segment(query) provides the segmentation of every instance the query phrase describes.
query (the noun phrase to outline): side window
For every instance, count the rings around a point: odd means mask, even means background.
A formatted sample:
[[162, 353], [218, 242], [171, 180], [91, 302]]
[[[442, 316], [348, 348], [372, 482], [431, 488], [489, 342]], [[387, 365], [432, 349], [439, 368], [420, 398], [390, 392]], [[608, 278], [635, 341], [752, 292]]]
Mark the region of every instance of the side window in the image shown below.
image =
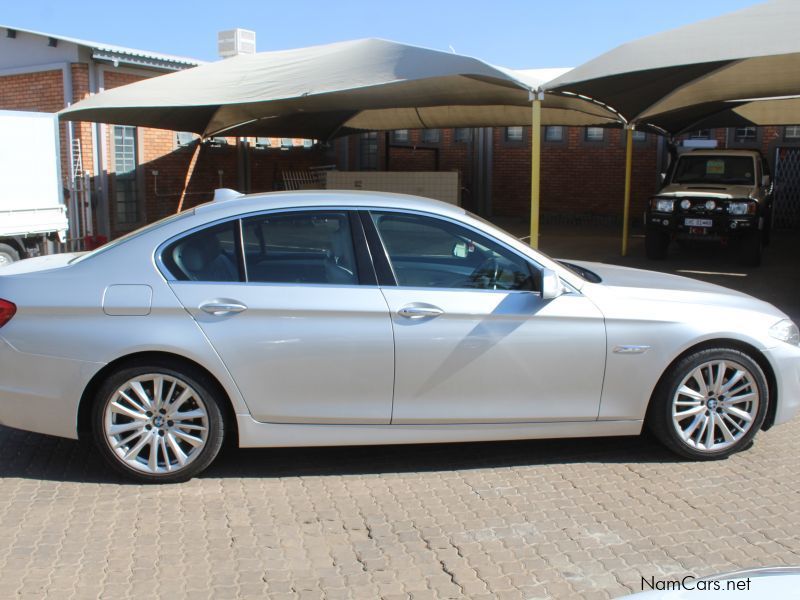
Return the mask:
[[243, 241], [248, 282], [358, 285], [358, 274], [348, 215], [344, 212], [310, 211], [275, 213], [243, 219]]
[[238, 221], [234, 220], [193, 233], [174, 242], [163, 251], [162, 260], [171, 273], [179, 280], [190, 281], [225, 282], [235, 282], [242, 281], [238, 258], [236, 232]]
[[498, 244], [463, 227], [442, 219], [417, 215], [383, 212], [371, 212], [373, 221], [389, 256], [398, 284], [402, 286], [434, 288], [456, 288], [502, 290], [538, 290], [538, 279], [527, 261]]

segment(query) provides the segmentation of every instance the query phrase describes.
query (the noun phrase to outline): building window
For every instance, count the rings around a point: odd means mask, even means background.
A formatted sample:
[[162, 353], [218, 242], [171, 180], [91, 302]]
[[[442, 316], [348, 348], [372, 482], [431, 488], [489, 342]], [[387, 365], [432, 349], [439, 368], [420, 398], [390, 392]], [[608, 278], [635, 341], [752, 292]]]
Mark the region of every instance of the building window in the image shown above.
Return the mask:
[[255, 148], [268, 148], [271, 146], [270, 137], [255, 137]]
[[454, 142], [469, 142], [471, 139], [471, 134], [472, 128], [454, 128]]
[[425, 143], [431, 143], [431, 144], [440, 142], [440, 129], [424, 129], [422, 132], [422, 142]]
[[688, 134], [688, 139], [693, 140], [706, 140], [711, 139], [711, 129], [701, 129], [692, 132]]
[[191, 145], [197, 137], [195, 133], [189, 132], [176, 132], [175, 137], [175, 143], [176, 147], [185, 147]]
[[564, 126], [545, 126], [544, 138], [546, 142], [558, 142], [563, 141], [564, 137]]
[[519, 142], [523, 140], [524, 130], [522, 126], [512, 126], [505, 128], [505, 140], [511, 142]]
[[800, 140], [800, 125], [792, 125], [784, 127], [784, 140]]
[[603, 141], [605, 132], [604, 128], [600, 127], [585, 127], [585, 140], [595, 142]]
[[377, 132], [362, 133], [360, 139], [360, 170], [377, 170], [378, 158], [378, 141]]
[[392, 131], [392, 143], [408, 143], [410, 138], [408, 129], [403, 129], [399, 130]]
[[138, 200], [136, 175], [137, 167], [136, 127], [115, 125], [113, 128], [114, 142], [115, 195], [116, 223], [120, 225], [136, 224], [139, 220]]
[[756, 140], [756, 127], [741, 127], [735, 128], [734, 133], [734, 142], [747, 142]]
[[647, 133], [643, 131], [634, 130], [632, 134], [632, 138], [634, 142], [645, 142], [647, 139]]

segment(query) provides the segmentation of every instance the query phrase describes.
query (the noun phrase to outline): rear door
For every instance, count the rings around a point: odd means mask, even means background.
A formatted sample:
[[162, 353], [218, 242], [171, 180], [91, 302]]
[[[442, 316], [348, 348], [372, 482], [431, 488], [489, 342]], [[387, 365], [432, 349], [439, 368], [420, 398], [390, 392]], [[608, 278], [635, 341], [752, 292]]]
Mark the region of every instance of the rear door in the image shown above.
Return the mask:
[[385, 301], [377, 285], [367, 255], [360, 223], [346, 210], [273, 211], [209, 227], [173, 242], [162, 253], [162, 261], [175, 276], [170, 286], [214, 346], [234, 378], [255, 420], [266, 422], [301, 423], [390, 423], [393, 379], [393, 343], [391, 323]]

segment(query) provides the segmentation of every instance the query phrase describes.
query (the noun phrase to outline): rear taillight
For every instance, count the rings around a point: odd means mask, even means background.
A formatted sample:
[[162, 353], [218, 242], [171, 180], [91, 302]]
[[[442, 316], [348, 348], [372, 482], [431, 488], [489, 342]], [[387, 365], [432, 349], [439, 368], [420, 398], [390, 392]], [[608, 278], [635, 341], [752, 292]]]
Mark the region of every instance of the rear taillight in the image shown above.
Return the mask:
[[15, 315], [17, 308], [15, 304], [9, 301], [0, 298], [0, 327], [2, 327]]

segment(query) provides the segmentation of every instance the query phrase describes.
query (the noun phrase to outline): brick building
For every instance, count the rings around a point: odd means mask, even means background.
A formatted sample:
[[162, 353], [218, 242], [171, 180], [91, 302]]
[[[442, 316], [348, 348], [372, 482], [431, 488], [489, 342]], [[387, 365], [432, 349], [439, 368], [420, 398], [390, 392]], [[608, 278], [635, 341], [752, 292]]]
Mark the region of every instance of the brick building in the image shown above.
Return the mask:
[[[462, 206], [486, 216], [527, 218], [529, 213], [530, 178], [530, 131], [528, 127], [427, 130], [359, 134], [323, 145], [294, 140], [217, 138], [201, 142], [192, 134], [134, 127], [85, 123], [62, 123], [62, 171], [67, 189], [73, 186], [73, 176], [82, 172], [91, 175], [92, 231], [111, 238], [176, 211], [196, 146], [202, 144], [186, 190], [184, 208], [209, 200], [217, 187], [229, 187], [248, 192], [282, 189], [284, 171], [327, 165], [343, 170], [458, 171]], [[54, 112], [93, 93], [199, 64], [196, 60], [0, 26], [0, 109]], [[546, 127], [543, 133], [542, 166], [542, 214], [544, 223], [620, 222], [624, 180], [625, 137], [619, 129]], [[659, 165], [664, 157], [664, 141], [656, 135], [637, 133], [634, 138], [633, 217], [638, 218], [658, 182]], [[721, 147], [759, 146], [773, 162], [784, 147], [798, 145], [800, 134], [798, 127], [703, 131], [694, 135], [717, 138]]]

